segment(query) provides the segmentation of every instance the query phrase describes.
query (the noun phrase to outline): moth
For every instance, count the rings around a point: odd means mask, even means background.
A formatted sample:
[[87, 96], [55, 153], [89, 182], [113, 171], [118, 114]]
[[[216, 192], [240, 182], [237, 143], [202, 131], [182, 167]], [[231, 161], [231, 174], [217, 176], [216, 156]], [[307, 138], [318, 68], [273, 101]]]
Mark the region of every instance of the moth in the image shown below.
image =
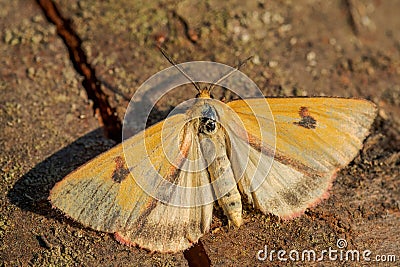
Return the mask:
[[[203, 88], [193, 82], [198, 92], [190, 107], [183, 113], [173, 115], [131, 137], [77, 169], [55, 185], [49, 196], [52, 205], [83, 225], [93, 229], [114, 234], [116, 239], [124, 244], [160, 252], [176, 252], [187, 249], [199, 240], [210, 228], [214, 204], [211, 200], [216, 199], [227, 218], [229, 225], [239, 227], [243, 224], [242, 211], [242, 201], [247, 201], [265, 214], [273, 214], [284, 219], [294, 218], [326, 198], [337, 171], [345, 166], [357, 155], [376, 115], [376, 106], [368, 100], [327, 97], [310, 97], [260, 98], [240, 99], [225, 103], [211, 97], [212, 86]], [[265, 115], [265, 105], [269, 106], [269, 116]], [[178, 189], [171, 189], [163, 183], [174, 185]]]

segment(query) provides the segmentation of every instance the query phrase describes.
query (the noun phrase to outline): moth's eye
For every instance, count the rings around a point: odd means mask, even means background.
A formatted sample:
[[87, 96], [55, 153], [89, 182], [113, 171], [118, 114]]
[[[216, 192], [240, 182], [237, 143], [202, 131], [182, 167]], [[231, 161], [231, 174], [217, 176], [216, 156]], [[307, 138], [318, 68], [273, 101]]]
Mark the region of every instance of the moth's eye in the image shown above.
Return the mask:
[[201, 126], [200, 128], [201, 132], [205, 133], [206, 134], [214, 134], [216, 131], [217, 130], [216, 121], [212, 119], [208, 118], [201, 118]]

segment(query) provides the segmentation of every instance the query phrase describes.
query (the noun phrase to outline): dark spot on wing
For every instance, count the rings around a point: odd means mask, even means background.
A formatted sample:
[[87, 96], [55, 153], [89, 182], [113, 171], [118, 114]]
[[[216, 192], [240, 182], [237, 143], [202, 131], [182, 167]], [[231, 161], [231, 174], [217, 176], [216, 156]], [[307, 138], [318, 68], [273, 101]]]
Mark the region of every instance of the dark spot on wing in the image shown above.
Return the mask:
[[130, 172], [128, 168], [125, 165], [124, 159], [120, 156], [119, 156], [115, 158], [115, 161], [116, 165], [112, 175], [112, 180], [117, 183], [121, 183], [124, 179], [126, 179]]
[[295, 206], [295, 207], [300, 205], [300, 201], [297, 196], [293, 193], [289, 191], [283, 191], [281, 194], [286, 203], [290, 205], [291, 206]]
[[236, 204], [236, 202], [230, 202], [228, 205], [231, 207], [235, 206]]
[[298, 122], [294, 122], [294, 124], [308, 129], [315, 129], [316, 127], [316, 123], [317, 121], [311, 116], [307, 107], [301, 107], [299, 111], [299, 114], [301, 118], [302, 119]]

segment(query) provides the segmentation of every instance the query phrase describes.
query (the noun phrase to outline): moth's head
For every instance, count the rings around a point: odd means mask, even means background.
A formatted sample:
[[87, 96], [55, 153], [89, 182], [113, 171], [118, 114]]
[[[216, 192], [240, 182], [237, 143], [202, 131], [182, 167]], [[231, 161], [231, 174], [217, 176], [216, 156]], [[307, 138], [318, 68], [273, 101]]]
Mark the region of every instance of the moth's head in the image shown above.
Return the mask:
[[210, 88], [206, 87], [202, 89], [197, 90], [199, 91], [197, 95], [196, 94], [196, 98], [203, 98], [207, 99], [212, 98], [214, 97], [210, 94]]

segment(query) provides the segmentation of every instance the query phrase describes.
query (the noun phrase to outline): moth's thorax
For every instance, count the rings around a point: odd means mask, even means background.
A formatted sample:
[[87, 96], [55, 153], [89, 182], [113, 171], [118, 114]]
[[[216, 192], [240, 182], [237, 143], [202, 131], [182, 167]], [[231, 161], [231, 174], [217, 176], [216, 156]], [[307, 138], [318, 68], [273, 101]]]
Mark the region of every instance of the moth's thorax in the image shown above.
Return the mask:
[[201, 133], [209, 135], [215, 134], [218, 130], [220, 128], [219, 123], [220, 117], [219, 119], [219, 114], [217, 110], [220, 109], [218, 106], [224, 103], [209, 98], [208, 99], [202, 98], [198, 98], [192, 108], [188, 111], [188, 115], [190, 119], [194, 124], [197, 133]]

